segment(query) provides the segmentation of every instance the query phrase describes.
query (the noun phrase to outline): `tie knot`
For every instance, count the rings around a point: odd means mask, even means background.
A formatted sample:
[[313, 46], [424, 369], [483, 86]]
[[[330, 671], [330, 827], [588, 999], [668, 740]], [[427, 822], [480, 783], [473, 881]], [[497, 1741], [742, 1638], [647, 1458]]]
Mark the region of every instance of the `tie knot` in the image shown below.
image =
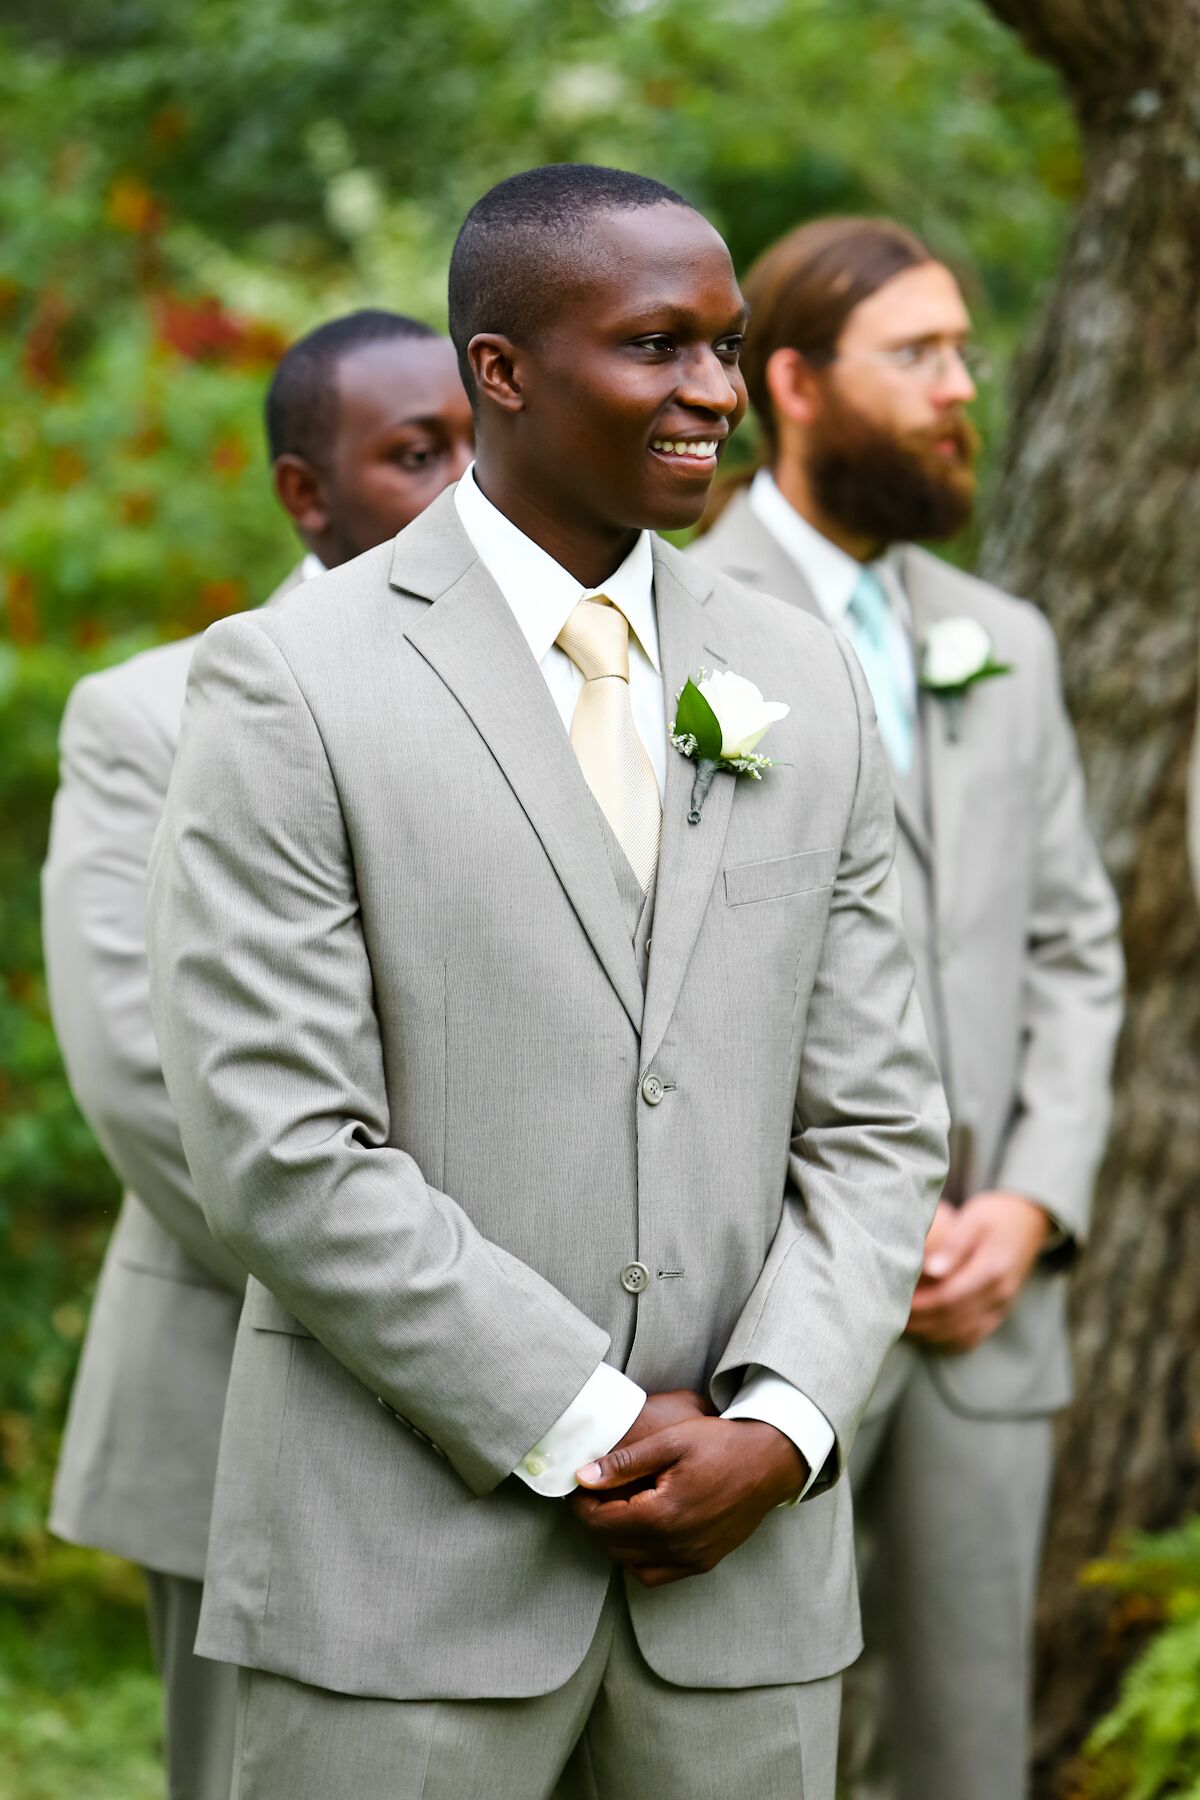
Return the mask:
[[555, 641], [580, 671], [587, 682], [606, 677], [616, 677], [629, 683], [629, 626], [624, 614], [603, 595], [578, 602]]

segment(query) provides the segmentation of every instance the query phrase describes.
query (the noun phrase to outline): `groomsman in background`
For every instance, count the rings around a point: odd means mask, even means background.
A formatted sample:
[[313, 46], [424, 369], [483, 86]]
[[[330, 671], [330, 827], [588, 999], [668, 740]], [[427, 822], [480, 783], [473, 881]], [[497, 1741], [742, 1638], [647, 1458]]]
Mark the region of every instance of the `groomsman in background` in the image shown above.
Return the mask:
[[[195, 638], [159, 647], [81, 682], [70, 698], [61, 733], [61, 776], [43, 882], [45, 954], [54, 1021], [75, 1098], [127, 1191], [100, 1277], [69, 1414], [50, 1522], [61, 1537], [138, 1561], [146, 1570], [152, 1636], [166, 1691], [167, 1757], [171, 1800], [227, 1800], [231, 1778], [235, 1671], [193, 1655], [224, 1397], [245, 1279], [238, 1262], [210, 1237], [194, 1193], [162, 1075], [149, 1010], [143, 913], [146, 864], [170, 777]], [[326, 324], [290, 348], [275, 373], [266, 404], [275, 489], [308, 552], [268, 601], [394, 535], [464, 470], [473, 446], [472, 418], [450, 342], [401, 314], [365, 310]]]
[[905, 919], [928, 1028], [952, 1106], [951, 1175], [931, 1231], [907, 1332], [885, 1366], [849, 1465], [859, 1524], [867, 1657], [886, 1694], [863, 1782], [903, 1800], [1019, 1800], [1026, 1787], [1031, 1622], [1052, 1456], [1051, 1419], [1071, 1393], [1064, 1277], [1087, 1232], [1092, 1183], [1105, 1138], [1122, 977], [1116, 904], [1089, 834], [1078, 755], [1062, 700], [1054, 639], [1041, 613], [913, 546], [954, 536], [971, 516], [975, 435], [965, 410], [975, 395], [969, 315], [953, 275], [911, 234], [886, 220], [830, 219], [799, 228], [762, 256], [745, 284], [753, 321], [741, 361], [766, 448], [765, 464], [693, 550], [713, 566], [828, 621], [851, 640], [869, 682], [893, 777]]

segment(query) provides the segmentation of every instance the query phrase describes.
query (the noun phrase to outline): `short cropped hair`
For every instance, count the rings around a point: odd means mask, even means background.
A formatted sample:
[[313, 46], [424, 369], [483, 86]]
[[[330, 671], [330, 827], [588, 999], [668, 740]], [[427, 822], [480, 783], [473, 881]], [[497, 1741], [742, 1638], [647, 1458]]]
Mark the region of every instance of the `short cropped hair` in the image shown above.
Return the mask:
[[266, 434], [271, 461], [286, 453], [298, 455], [319, 466], [338, 428], [337, 367], [345, 356], [368, 344], [396, 339], [427, 339], [439, 336], [433, 328], [413, 318], [385, 310], [362, 309], [324, 323], [289, 347], [277, 366], [265, 401]]
[[467, 357], [467, 344], [480, 332], [495, 332], [525, 346], [535, 342], [540, 327], [553, 315], [555, 293], [565, 277], [583, 263], [590, 225], [599, 216], [665, 205], [691, 207], [682, 195], [654, 179], [592, 164], [551, 164], [521, 172], [495, 185], [474, 204], [461, 227], [452, 254], [449, 279], [449, 325], [465, 386], [472, 396], [475, 389]]

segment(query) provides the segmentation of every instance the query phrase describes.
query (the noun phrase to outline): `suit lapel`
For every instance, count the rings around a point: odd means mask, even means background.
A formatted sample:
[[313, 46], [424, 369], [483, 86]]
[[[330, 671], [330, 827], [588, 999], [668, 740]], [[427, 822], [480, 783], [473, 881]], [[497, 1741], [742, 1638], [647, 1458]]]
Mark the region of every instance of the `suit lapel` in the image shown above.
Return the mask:
[[[971, 751], [965, 734], [970, 708], [969, 701], [962, 707], [956, 737], [951, 730], [951, 712], [946, 702], [926, 692], [920, 697], [920, 718], [926, 762], [937, 880], [935, 884], [939, 922], [946, 924], [952, 898], [958, 846], [970, 779]], [[903, 583], [913, 612], [917, 652], [932, 626], [940, 620], [961, 615], [961, 608], [954, 605], [952, 595], [943, 596], [936, 581], [936, 565], [930, 572], [925, 559], [909, 549], [903, 557]]]
[[[793, 603], [825, 624], [824, 614], [802, 570], [752, 509], [748, 495], [740, 494], [734, 498], [713, 531], [713, 553], [723, 571], [762, 592]], [[932, 853], [922, 800], [914, 784], [892, 773], [896, 817], [925, 866], [930, 866]], [[703, 558], [703, 538], [697, 555]]]
[[[719, 871], [737, 783], [733, 775], [717, 774], [697, 826], [686, 823], [696, 765], [669, 746], [653, 931], [653, 949], [649, 960], [642, 1034], [643, 1067], [648, 1066], [659, 1049], [675, 1009], [691, 956]], [[655, 590], [667, 723], [674, 717], [675, 698], [688, 678], [703, 668], [710, 670], [736, 665], [736, 645], [726, 624], [716, 633], [705, 609], [712, 582], [698, 562], [690, 561], [655, 540]]]
[[404, 634], [454, 694], [498, 764], [540, 840], [585, 931], [636, 1029], [642, 1029], [643, 994], [634, 952], [601, 833], [600, 817], [543, 678], [508, 604], [480, 562], [447, 493], [397, 539], [391, 578], [393, 585], [434, 602]]

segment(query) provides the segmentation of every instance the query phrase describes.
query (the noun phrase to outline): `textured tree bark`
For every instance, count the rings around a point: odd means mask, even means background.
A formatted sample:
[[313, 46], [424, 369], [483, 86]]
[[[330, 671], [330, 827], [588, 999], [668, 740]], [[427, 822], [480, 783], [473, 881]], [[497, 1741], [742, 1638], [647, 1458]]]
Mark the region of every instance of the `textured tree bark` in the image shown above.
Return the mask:
[[1185, 845], [1185, 770], [1196, 717], [1200, 570], [1200, 0], [987, 0], [994, 12], [1060, 70], [1079, 117], [1085, 188], [1055, 289], [1017, 372], [1012, 432], [981, 560], [988, 577], [1045, 605], [1062, 647], [1068, 700], [1079, 731], [1097, 830], [1124, 907], [1129, 994], [1111, 1146], [1099, 1185], [1095, 1233], [1074, 1287], [1073, 1325], [1081, 1395], [1062, 1423], [1059, 1470], [1041, 1599], [1036, 1794], [1043, 1800], [1070, 1793], [1069, 1761], [1104, 1706], [1133, 1641], [1112, 1629], [1110, 1601], [1079, 1586], [1080, 1567], [1132, 1528], [1160, 1528], [1200, 1505], [1200, 917], [1191, 888]]

